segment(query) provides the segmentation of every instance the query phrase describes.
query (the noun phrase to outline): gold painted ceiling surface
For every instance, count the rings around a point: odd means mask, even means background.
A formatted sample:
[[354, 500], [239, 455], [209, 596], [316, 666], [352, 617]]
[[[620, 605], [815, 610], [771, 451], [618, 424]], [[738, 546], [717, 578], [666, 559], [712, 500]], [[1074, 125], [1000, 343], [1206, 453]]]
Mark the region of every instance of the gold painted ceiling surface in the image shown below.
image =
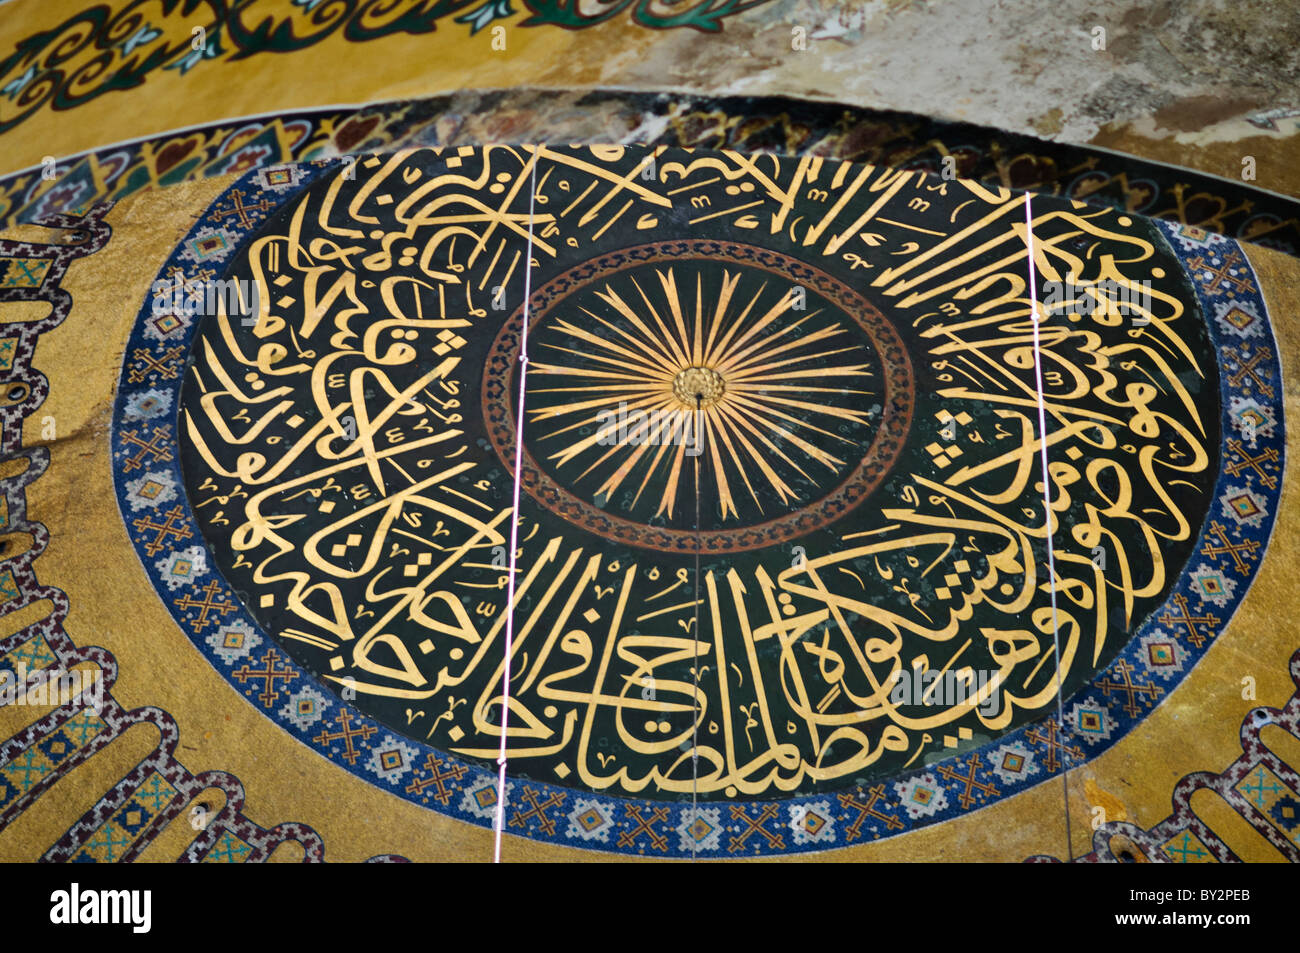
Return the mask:
[[[0, 670], [89, 672], [67, 684], [107, 687], [98, 710], [60, 703], [37, 678], [0, 707], [0, 857], [12, 860], [489, 860], [502, 707], [510, 708], [505, 860], [795, 856], [832, 860], [1297, 859], [1288, 805], [1298, 798], [1294, 642], [1283, 626], [1295, 524], [1284, 427], [1295, 357], [1296, 257], [1131, 212], [1145, 201], [1136, 173], [1117, 185], [1120, 210], [1082, 203], [1081, 169], [1031, 197], [930, 164], [909, 170], [806, 154], [819, 141], [849, 152], [870, 126], [820, 127], [795, 109], [698, 102], [670, 115], [580, 98], [585, 89], [802, 97], [895, 108], [1113, 148], [1241, 180], [1242, 156], [1254, 158], [1254, 186], [1300, 194], [1285, 162], [1296, 122], [1265, 79], [1228, 102], [1208, 73], [1132, 89], [1170, 23], [1114, 5], [1104, 50], [1084, 19], [1039, 102], [1020, 91], [1039, 54], [996, 43], [970, 62], [1017, 60], [1012, 81], [955, 99], [923, 81], [903, 95], [880, 44], [927, 41], [936, 17], [970, 18], [946, 4], [890, 4], [834, 15], [815, 4], [606, 5], [580, 14], [552, 4], [325, 8], [247, 3], [223, 22], [164, 15], [161, 5], [8, 4], [0, 84], [8, 214], [42, 218], [0, 235], [6, 447]], [[388, 134], [418, 112], [398, 103], [361, 116], [303, 118], [302, 109], [497, 89], [504, 98], [462, 97], [418, 120], [418, 142]], [[892, 691], [906, 673], [968, 670], [978, 691], [940, 705]], [[1279, 248], [1291, 233], [1230, 200], [1212, 214]], [[607, 117], [615, 145], [476, 147], [558, 129], [598, 143]], [[1102, 64], [1084, 106], [1044, 108], [1057, 89]], [[713, 128], [738, 138], [787, 157], [707, 149]], [[638, 438], [628, 410], [659, 414], [670, 436]], [[521, 321], [531, 335], [522, 431], [518, 417]], [[502, 681], [504, 617], [511, 616], [515, 678]], [[1106, 279], [1134, 292], [1117, 303], [1086, 289]], [[218, 278], [241, 290], [217, 306], [201, 292]], [[524, 435], [517, 523], [512, 512], [517, 433]], [[1206, 772], [1205, 791], [1174, 789], [1191, 772]], [[112, 144], [158, 136], [118, 161]], [[867, 52], [880, 72], [844, 68]]]

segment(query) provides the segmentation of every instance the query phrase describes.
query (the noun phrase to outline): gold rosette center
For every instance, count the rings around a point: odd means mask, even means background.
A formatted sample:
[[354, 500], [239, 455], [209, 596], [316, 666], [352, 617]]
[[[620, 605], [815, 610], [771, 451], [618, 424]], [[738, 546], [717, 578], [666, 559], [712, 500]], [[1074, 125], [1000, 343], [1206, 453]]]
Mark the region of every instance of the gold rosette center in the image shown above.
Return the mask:
[[726, 387], [724, 378], [716, 371], [710, 368], [701, 366], [690, 366], [678, 372], [673, 379], [672, 390], [676, 399], [693, 410], [698, 404], [702, 409], [716, 404], [725, 395]]

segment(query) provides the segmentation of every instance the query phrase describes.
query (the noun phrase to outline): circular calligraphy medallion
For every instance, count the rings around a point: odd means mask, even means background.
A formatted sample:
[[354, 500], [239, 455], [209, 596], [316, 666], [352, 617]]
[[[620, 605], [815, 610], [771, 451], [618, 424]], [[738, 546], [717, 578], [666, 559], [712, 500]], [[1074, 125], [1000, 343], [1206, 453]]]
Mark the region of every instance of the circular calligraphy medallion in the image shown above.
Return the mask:
[[[553, 279], [530, 298], [532, 400], [528, 407], [522, 484], [533, 497], [559, 515], [615, 542], [681, 553], [724, 553], [776, 545], [807, 534], [845, 515], [877, 486], [903, 447], [913, 401], [910, 361], [897, 331], [865, 298], [824, 272], [781, 254], [743, 244], [712, 241], [676, 241], [637, 246], [600, 257]], [[503, 326], [489, 355], [481, 392], [488, 433], [503, 463], [513, 466], [521, 315]], [[607, 513], [610, 502], [621, 495], [628, 517]]]
[[[760, 850], [819, 849], [906, 831], [1009, 796], [1111, 746], [1177, 686], [1232, 614], [1259, 563], [1275, 511], [1283, 441], [1279, 378], [1264, 306], [1241, 250], [1228, 239], [1047, 198], [1033, 200], [1037, 286], [1029, 293], [1022, 200], [977, 185], [879, 169], [673, 150], [493, 147], [408, 153], [247, 174], [211, 206], [162, 269], [127, 347], [112, 436], [119, 502], [142, 563], [184, 631], [242, 695], [315, 750], [389, 791], [475, 824], [493, 821], [502, 708], [508, 708], [509, 814], [526, 836], [603, 849], [724, 857], [748, 820], [777, 818], [782, 835]], [[525, 296], [530, 316], [520, 507], [514, 513], [519, 341]], [[959, 765], [982, 785], [961, 796]], [[512, 564], [517, 603], [505, 605]]]

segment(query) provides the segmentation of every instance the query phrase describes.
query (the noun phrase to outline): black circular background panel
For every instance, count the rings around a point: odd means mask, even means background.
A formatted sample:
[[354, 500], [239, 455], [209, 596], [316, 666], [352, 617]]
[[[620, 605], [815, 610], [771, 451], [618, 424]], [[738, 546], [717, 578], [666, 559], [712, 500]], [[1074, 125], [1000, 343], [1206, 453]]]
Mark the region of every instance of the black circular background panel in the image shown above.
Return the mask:
[[[507, 572], [516, 565], [509, 713], [510, 774], [612, 793], [654, 798], [779, 796], [863, 782], [975, 746], [1056, 709], [1057, 638], [1067, 697], [1108, 662], [1176, 580], [1206, 514], [1218, 460], [1218, 380], [1203, 321], [1176, 258], [1149, 223], [1041, 198], [1034, 203], [1042, 324], [1031, 321], [1022, 202], [976, 184], [830, 162], [617, 147], [520, 149], [493, 147], [375, 156], [294, 196], [242, 247], [225, 275], [258, 289], [258, 311], [204, 317], [183, 386], [178, 419], [187, 492], [225, 501], [201, 523], [216, 564], [270, 636], [332, 689], [396, 731], [473, 760], [495, 761], [502, 715]], [[670, 406], [701, 394], [703, 452], [683, 459], [678, 477], [700, 480], [699, 574], [695, 572], [694, 484], [669, 486], [677, 445], [598, 440], [622, 402]], [[526, 292], [534, 297], [524, 434], [526, 464], [514, 558], [510, 550], [518, 338]], [[949, 671], [977, 687], [979, 697], [893, 693], [899, 674]], [[1037, 377], [1041, 374], [1053, 510], [1045, 522]], [[1103, 278], [1143, 293], [1129, 306], [1088, 291]]]
[[[898, 332], [866, 299], [820, 270], [775, 252], [744, 244], [708, 240], [658, 242], [604, 254], [553, 279], [529, 299], [532, 396], [526, 416], [523, 487], [560, 517], [620, 543], [679, 553], [719, 553], [779, 545], [836, 520], [867, 496], [891, 468], [910, 424], [913, 395], [910, 361]], [[504, 464], [514, 467], [521, 315], [501, 328], [488, 360], [481, 395], [490, 437]]]

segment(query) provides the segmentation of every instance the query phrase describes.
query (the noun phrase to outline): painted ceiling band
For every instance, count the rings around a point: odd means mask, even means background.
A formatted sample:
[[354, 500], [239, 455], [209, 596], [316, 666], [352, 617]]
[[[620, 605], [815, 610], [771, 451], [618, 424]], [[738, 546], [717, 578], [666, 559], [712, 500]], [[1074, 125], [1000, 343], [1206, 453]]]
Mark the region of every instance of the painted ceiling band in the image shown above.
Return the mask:
[[[100, 201], [120, 199], [142, 189], [317, 158], [389, 152], [411, 147], [546, 142], [667, 145], [815, 157], [948, 174], [1015, 191], [1034, 191], [1175, 222], [1300, 257], [1300, 200], [1228, 179], [1090, 146], [1053, 142], [970, 124], [937, 120], [914, 114], [785, 97], [717, 97], [596, 90], [465, 91], [423, 99], [299, 110], [238, 117], [97, 148], [0, 177], [0, 228], [85, 209]], [[512, 116], [512, 130], [503, 137], [499, 123], [487, 122], [504, 111]]]

